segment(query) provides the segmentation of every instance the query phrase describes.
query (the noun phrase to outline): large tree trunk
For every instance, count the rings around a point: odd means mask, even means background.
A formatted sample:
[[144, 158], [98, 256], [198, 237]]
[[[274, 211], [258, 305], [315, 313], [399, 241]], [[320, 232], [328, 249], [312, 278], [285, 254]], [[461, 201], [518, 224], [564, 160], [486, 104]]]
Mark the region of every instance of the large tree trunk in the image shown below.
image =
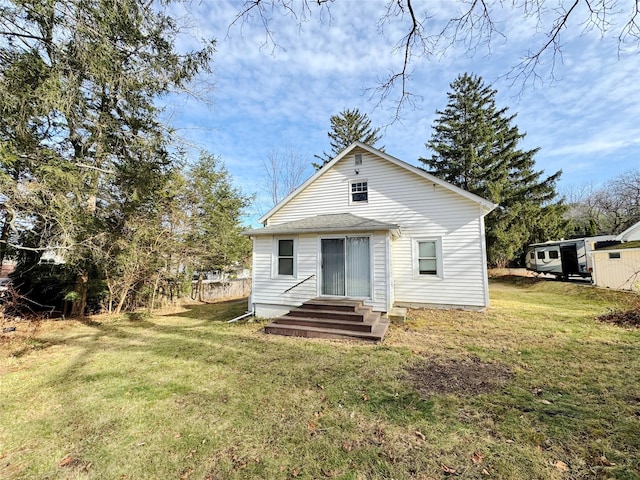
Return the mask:
[[7, 249], [7, 242], [9, 237], [10, 225], [12, 219], [10, 213], [7, 212], [4, 223], [2, 229], [0, 233], [0, 270], [1, 270], [5, 257]]
[[71, 312], [71, 317], [78, 318], [83, 317], [86, 307], [87, 293], [88, 275], [86, 272], [82, 272], [77, 275], [75, 291], [77, 294], [77, 298], [73, 302]]
[[203, 286], [203, 275], [200, 271], [198, 278], [198, 301], [201, 302], [203, 301], [203, 291], [202, 293]]
[[128, 294], [131, 289], [132, 283], [133, 282], [125, 281], [120, 295], [120, 298], [114, 312], [115, 315], [119, 315], [121, 313], [122, 307], [123, 307]]
[[149, 311], [152, 312], [155, 306], [155, 303], [158, 289], [160, 280], [160, 274], [157, 274], [155, 280], [152, 295]]

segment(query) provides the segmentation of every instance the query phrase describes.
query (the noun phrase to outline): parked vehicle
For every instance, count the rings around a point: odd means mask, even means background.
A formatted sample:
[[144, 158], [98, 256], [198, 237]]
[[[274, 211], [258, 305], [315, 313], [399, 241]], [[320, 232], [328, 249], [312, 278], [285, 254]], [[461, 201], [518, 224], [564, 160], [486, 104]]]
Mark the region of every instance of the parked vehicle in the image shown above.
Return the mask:
[[597, 243], [612, 241], [616, 237], [608, 235], [606, 236], [588, 237], [554, 241], [529, 245], [526, 256], [526, 266], [527, 270], [545, 274], [552, 274], [560, 278], [566, 279], [573, 275], [585, 278], [590, 278], [592, 274], [592, 261], [589, 253], [594, 250]]

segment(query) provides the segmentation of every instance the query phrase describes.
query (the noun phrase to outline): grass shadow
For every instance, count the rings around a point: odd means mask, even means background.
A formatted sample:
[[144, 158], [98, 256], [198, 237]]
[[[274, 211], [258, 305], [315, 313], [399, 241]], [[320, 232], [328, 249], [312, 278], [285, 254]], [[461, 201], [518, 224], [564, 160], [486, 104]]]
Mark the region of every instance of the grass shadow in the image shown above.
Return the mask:
[[501, 275], [499, 276], [494, 276], [489, 278], [490, 283], [513, 286], [522, 287], [534, 285], [538, 284], [542, 282], [553, 282], [558, 281], [554, 278], [540, 277], [534, 277], [515, 275]]
[[184, 305], [184, 311], [173, 313], [168, 313], [161, 315], [167, 317], [175, 317], [186, 318], [196, 320], [205, 320], [208, 322], [217, 322], [221, 323], [226, 322], [243, 314], [246, 312], [248, 304], [247, 298], [236, 299], [214, 303], [198, 304], [192, 304]]

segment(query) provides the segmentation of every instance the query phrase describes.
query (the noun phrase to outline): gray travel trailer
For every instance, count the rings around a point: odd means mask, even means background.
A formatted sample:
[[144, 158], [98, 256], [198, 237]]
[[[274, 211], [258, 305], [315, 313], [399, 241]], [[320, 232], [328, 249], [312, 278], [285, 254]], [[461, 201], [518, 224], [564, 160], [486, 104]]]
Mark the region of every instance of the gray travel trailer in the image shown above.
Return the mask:
[[566, 279], [573, 275], [585, 278], [591, 277], [592, 267], [590, 252], [595, 249], [595, 243], [613, 241], [615, 236], [598, 236], [546, 242], [529, 245], [526, 256], [526, 269], [538, 273], [551, 274]]

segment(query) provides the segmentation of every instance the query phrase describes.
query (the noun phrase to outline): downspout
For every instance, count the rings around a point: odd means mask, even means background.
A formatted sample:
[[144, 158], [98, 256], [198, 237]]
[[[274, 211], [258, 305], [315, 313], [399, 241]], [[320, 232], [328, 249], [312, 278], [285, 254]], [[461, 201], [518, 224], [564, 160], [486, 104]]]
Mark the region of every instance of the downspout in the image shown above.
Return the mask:
[[246, 312], [246, 313], [228, 321], [225, 323], [232, 323], [247, 317], [255, 315], [254, 314], [254, 310], [253, 310]]

